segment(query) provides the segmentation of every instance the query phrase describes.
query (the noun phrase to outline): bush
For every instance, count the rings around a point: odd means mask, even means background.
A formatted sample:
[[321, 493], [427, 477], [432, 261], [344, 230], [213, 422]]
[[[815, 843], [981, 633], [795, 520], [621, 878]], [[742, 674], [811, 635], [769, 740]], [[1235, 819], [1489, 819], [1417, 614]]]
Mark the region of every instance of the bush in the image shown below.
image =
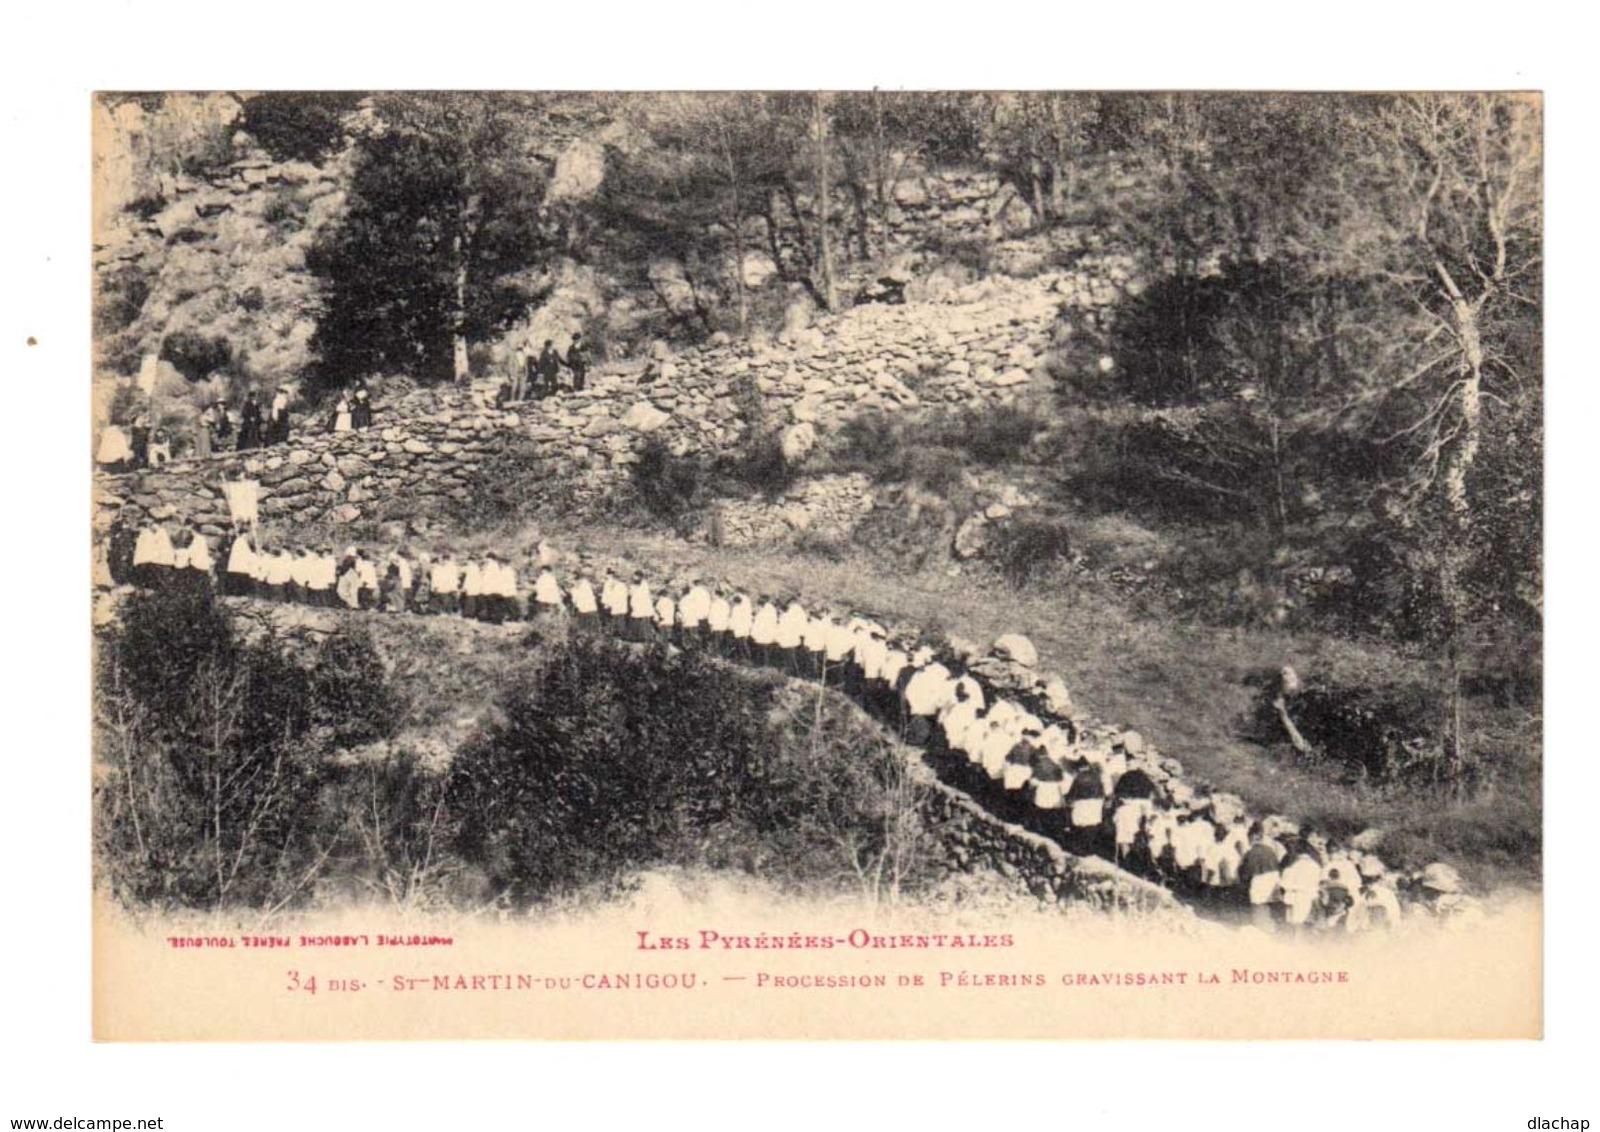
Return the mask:
[[616, 890], [636, 870], [675, 863], [742, 868], [784, 883], [806, 883], [887, 870], [885, 829], [908, 820], [894, 805], [890, 774], [862, 752], [862, 722], [828, 696], [826, 703], [797, 711], [772, 684], [691, 653], [630, 649], [607, 642], [578, 640], [554, 650], [540, 670], [502, 695], [496, 721], [454, 759], [446, 788], [456, 850], [517, 907], [580, 890]]
[[134, 322], [143, 308], [151, 289], [149, 278], [136, 267], [128, 265], [100, 277], [94, 310], [94, 333], [97, 338], [116, 333]]
[[1021, 585], [1042, 581], [1070, 565], [1073, 557], [1073, 540], [1066, 524], [1056, 519], [1029, 517], [1013, 517], [994, 524], [984, 554], [1012, 584]]
[[344, 116], [355, 109], [361, 97], [355, 92], [274, 91], [256, 95], [246, 101], [239, 123], [274, 159], [319, 162], [342, 146], [344, 134]]
[[705, 466], [695, 457], [674, 455], [662, 438], [651, 436], [638, 452], [638, 459], [629, 469], [634, 496], [647, 512], [659, 518], [676, 520], [696, 511], [705, 504], [707, 493], [707, 480]]
[[310, 681], [270, 634], [254, 641], [241, 641], [206, 589], [131, 596], [123, 609], [123, 626], [104, 641], [96, 688], [97, 748], [108, 769], [96, 792], [96, 834], [106, 882], [119, 899], [162, 907], [279, 906], [304, 900], [332, 839], [318, 829], [316, 801], [325, 770], [303, 743], [311, 721]]
[[986, 466], [997, 466], [1016, 462], [1034, 440], [1048, 425], [1044, 419], [1030, 410], [1014, 405], [999, 405], [976, 409], [967, 409], [946, 421], [935, 424], [931, 431], [938, 435], [942, 444], [965, 452], [973, 461]]
[[226, 338], [204, 334], [191, 330], [179, 330], [168, 335], [163, 339], [160, 354], [161, 359], [169, 362], [190, 382], [202, 381], [217, 371], [227, 368], [235, 358], [232, 346]]

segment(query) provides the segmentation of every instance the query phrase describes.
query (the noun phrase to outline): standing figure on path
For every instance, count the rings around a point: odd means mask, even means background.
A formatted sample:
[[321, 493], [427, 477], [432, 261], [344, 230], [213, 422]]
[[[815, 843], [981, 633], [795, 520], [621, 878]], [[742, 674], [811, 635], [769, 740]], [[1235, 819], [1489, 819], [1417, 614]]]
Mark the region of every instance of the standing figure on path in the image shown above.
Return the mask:
[[587, 576], [580, 575], [570, 588], [570, 595], [573, 608], [576, 629], [580, 632], [590, 635], [599, 633], [599, 604], [592, 584]]
[[546, 339], [536, 364], [536, 370], [539, 380], [540, 396], [554, 395], [558, 389], [558, 382], [561, 359], [551, 339]]
[[749, 596], [741, 592], [736, 594], [730, 609], [728, 631], [730, 657], [738, 662], [748, 664], [754, 662], [755, 656], [752, 635], [754, 619], [754, 608]]
[[469, 559], [463, 567], [461, 587], [462, 600], [461, 605], [462, 615], [470, 619], [477, 619], [483, 617], [484, 575], [483, 563]]
[[604, 569], [600, 598], [600, 604], [604, 619], [607, 634], [614, 637], [621, 637], [625, 635], [628, 609], [628, 587], [609, 566]]
[[1250, 910], [1252, 924], [1269, 930], [1273, 925], [1273, 906], [1277, 896], [1279, 881], [1279, 858], [1275, 851], [1266, 843], [1264, 827], [1257, 821], [1248, 832], [1249, 846], [1238, 865], [1238, 881]]
[[654, 636], [654, 619], [655, 613], [653, 595], [642, 571], [635, 571], [633, 578], [633, 583], [628, 593], [627, 620], [627, 639], [641, 643], [650, 641]]
[[680, 625], [682, 644], [692, 642], [703, 647], [707, 644], [707, 633], [706, 622], [710, 612], [712, 597], [702, 576], [696, 575], [691, 580], [691, 584], [678, 604], [678, 617]]
[[139, 531], [133, 520], [133, 513], [126, 505], [120, 509], [110, 525], [107, 540], [108, 570], [115, 585], [130, 584], [134, 580], [133, 561]]
[[724, 581], [718, 581], [706, 606], [705, 631], [708, 646], [716, 655], [727, 656], [731, 653], [731, 635], [729, 631], [732, 607], [729, 597], [732, 588]]
[[141, 412], [135, 418], [130, 430], [132, 464], [136, 467], [146, 467], [149, 461], [150, 425], [148, 416]]
[[233, 424], [226, 403], [219, 398], [210, 408], [212, 442], [213, 451], [219, 452], [223, 450], [224, 443], [233, 437]]
[[289, 400], [287, 390], [281, 385], [276, 389], [268, 424], [269, 444], [287, 443], [290, 435]]
[[543, 565], [535, 578], [532, 604], [530, 606], [530, 619], [536, 616], [540, 616], [553, 619], [559, 617], [563, 608], [563, 596], [560, 586], [549, 565]]
[[263, 416], [261, 406], [253, 389], [247, 395], [241, 411], [241, 420], [237, 446], [237, 450], [243, 451], [261, 447], [263, 443]]
[[240, 528], [236, 532], [227, 554], [222, 587], [224, 593], [233, 596], [245, 596], [252, 592], [256, 572], [255, 551], [248, 530]]
[[371, 395], [364, 379], [357, 377], [351, 398], [352, 406], [352, 424], [355, 429], [366, 429], [371, 427], [373, 421], [371, 403]]
[[755, 663], [770, 667], [776, 667], [782, 664], [778, 646], [778, 632], [779, 616], [776, 606], [769, 595], [762, 595], [762, 602], [756, 610], [750, 629], [750, 639]]
[[121, 426], [110, 423], [103, 432], [95, 461], [108, 472], [117, 473], [126, 471], [133, 462], [133, 453], [127, 434]]
[[800, 677], [805, 676], [804, 638], [809, 621], [808, 615], [796, 596], [790, 600], [780, 614], [776, 634], [776, 643], [781, 667], [789, 676]]
[[341, 394], [337, 401], [331, 425], [331, 432], [345, 432], [352, 430], [353, 424], [350, 402], [346, 395]]
[[135, 547], [133, 559], [135, 583], [151, 589], [163, 589], [171, 582], [176, 566], [176, 554], [170, 536], [163, 525], [157, 524], [140, 530]]
[[450, 556], [447, 549], [441, 546], [437, 550], [437, 555], [431, 567], [429, 578], [431, 612], [438, 614], [457, 612], [460, 607], [460, 596], [461, 572], [456, 562]]
[[565, 360], [566, 367], [571, 371], [574, 391], [584, 390], [588, 364], [586, 348], [581, 333], [574, 333]]
[[172, 457], [170, 436], [165, 428], [156, 428], [152, 435], [148, 451], [148, 462], [151, 467], [161, 467], [169, 463]]
[[529, 367], [528, 362], [528, 353], [525, 345], [519, 344], [514, 351], [507, 381], [510, 388], [509, 401], [520, 402], [524, 400], [527, 392]]
[[195, 423], [193, 454], [196, 458], [208, 458], [213, 452], [213, 415], [208, 407], [197, 416]]

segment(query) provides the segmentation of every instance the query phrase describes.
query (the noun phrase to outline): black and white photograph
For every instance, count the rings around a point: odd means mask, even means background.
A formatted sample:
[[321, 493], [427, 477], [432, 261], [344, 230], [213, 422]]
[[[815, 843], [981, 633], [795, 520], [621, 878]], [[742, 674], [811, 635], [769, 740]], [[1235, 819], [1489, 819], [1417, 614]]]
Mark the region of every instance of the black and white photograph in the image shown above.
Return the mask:
[[[93, 848], [99, 1037], [871, 1036], [1537, 1037], [1542, 889], [1543, 100], [1518, 92], [887, 91], [700, 92], [104, 91], [93, 96]], [[1421, 956], [1440, 986], [1489, 954], [1514, 971], [1484, 995], [1443, 1008], [1411, 966]], [[181, 986], [208, 1003], [230, 985], [251, 1011], [155, 1009]], [[536, 1021], [497, 1014], [507, 1000], [561, 1005]]]

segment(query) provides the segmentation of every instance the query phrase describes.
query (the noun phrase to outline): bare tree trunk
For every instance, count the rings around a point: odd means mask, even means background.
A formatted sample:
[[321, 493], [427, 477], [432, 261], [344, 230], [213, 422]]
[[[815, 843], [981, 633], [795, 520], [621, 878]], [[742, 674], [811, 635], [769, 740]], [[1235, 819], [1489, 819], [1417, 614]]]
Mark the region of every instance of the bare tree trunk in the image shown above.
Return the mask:
[[743, 235], [743, 199], [741, 179], [724, 122], [719, 134], [732, 197], [730, 223], [734, 261], [733, 277], [736, 299], [738, 327], [742, 334], [748, 327], [748, 305], [745, 282], [745, 255]]
[[1448, 653], [1451, 745], [1448, 754], [1451, 778], [1457, 781], [1468, 760], [1462, 716], [1461, 680], [1463, 633], [1468, 616], [1462, 578], [1468, 560], [1472, 518], [1467, 483], [1481, 440], [1483, 350], [1477, 316], [1486, 293], [1469, 302], [1443, 263], [1436, 262], [1435, 269], [1449, 298], [1455, 332], [1462, 351], [1455, 396], [1458, 423], [1443, 453], [1441, 479], [1449, 532], [1440, 560], [1440, 589], [1445, 612]]
[[453, 251], [456, 265], [452, 317], [452, 344], [453, 380], [459, 384], [469, 381], [470, 371], [466, 331], [467, 309], [468, 265], [481, 198], [475, 192], [467, 198], [453, 242]]
[[827, 125], [822, 105], [822, 94], [813, 96], [813, 127], [816, 145], [815, 158], [815, 190], [817, 221], [817, 255], [821, 276], [821, 293], [824, 307], [831, 311], [837, 307], [829, 225], [829, 199], [830, 191], [827, 154]]

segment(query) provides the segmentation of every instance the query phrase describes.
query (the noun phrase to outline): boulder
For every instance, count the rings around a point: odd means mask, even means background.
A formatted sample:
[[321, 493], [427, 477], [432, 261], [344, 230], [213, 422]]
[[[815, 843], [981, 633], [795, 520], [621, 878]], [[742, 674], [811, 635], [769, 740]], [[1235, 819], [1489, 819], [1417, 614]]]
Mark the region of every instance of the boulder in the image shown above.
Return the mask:
[[1027, 637], [1020, 634], [1005, 634], [995, 640], [991, 648], [991, 653], [1000, 658], [1031, 669], [1037, 665], [1038, 659], [1036, 648]]
[[621, 421], [622, 426], [640, 433], [647, 434], [657, 431], [671, 420], [670, 414], [663, 412], [647, 401], [640, 401], [632, 406], [623, 417]]
[[785, 460], [792, 464], [800, 463], [809, 455], [816, 445], [817, 437], [814, 425], [809, 422], [801, 422], [788, 427], [781, 436], [780, 445]]
[[1070, 718], [1073, 711], [1073, 704], [1067, 687], [1059, 676], [1052, 676], [1043, 683], [1041, 697], [1046, 708], [1057, 717]]
[[962, 523], [955, 533], [953, 547], [956, 556], [961, 559], [971, 559], [981, 555], [987, 544], [989, 531], [987, 522], [982, 515], [975, 514]]

